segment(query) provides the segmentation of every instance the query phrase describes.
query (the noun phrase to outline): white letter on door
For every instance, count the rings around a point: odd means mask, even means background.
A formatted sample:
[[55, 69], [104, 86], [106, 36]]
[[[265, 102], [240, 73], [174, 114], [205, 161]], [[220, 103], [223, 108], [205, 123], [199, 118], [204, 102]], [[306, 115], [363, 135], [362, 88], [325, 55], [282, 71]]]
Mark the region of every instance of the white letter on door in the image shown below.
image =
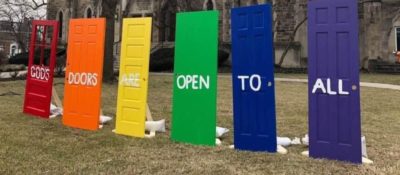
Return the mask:
[[[252, 75], [250, 79], [250, 86], [252, 90], [256, 92], [260, 91], [261, 87], [261, 76], [259, 75]], [[257, 80], [257, 87], [254, 87], [254, 78], [258, 79]]]
[[241, 88], [243, 92], [245, 89], [245, 80], [250, 78], [248, 77], [250, 76], [238, 76], [238, 79], [242, 80], [241, 81]]
[[315, 84], [314, 85], [312, 92], [312, 93], [316, 94], [314, 93], [319, 89], [321, 89], [323, 93], [326, 93], [326, 90], [324, 86], [323, 82], [320, 78], [318, 79], [317, 79]]
[[337, 95], [337, 92], [331, 90], [331, 81], [328, 77], [327, 82], [327, 91], [329, 95]]
[[339, 94], [342, 95], [349, 95], [349, 92], [345, 91], [343, 91], [343, 80], [339, 79]]

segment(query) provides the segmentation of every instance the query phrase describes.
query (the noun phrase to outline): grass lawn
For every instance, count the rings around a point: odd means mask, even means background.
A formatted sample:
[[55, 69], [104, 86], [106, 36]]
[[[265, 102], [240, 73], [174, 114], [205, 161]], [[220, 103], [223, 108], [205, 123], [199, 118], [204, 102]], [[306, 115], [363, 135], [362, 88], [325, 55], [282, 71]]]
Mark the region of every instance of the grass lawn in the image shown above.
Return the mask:
[[[165, 174], [169, 175], [180, 174], [220, 174], [224, 175], [237, 174], [372, 174], [400, 174], [400, 91], [387, 90], [368, 88], [362, 88], [362, 130], [367, 139], [368, 156], [376, 163], [372, 165], [354, 165], [335, 161], [310, 159], [299, 154], [308, 148], [301, 145], [292, 146], [288, 147], [289, 154], [285, 155], [237, 151], [229, 149], [228, 145], [233, 144], [232, 121], [232, 103], [231, 80], [226, 77], [220, 77], [218, 91], [218, 126], [226, 127], [232, 130], [223, 141], [223, 147], [207, 147], [187, 145], [171, 142], [169, 138], [170, 132], [159, 134], [153, 139], [138, 139], [117, 135], [111, 132], [114, 128], [114, 121], [97, 132], [86, 131], [64, 127], [60, 119], [44, 120], [22, 114], [23, 95], [26, 81], [18, 81], [0, 82], [0, 94], [12, 91], [22, 95], [0, 97], [0, 174]], [[278, 82], [276, 86], [278, 136], [301, 137], [308, 132], [307, 119], [307, 84]], [[172, 76], [151, 75], [149, 89], [149, 104], [155, 119], [167, 119], [167, 129], [170, 129], [172, 86]], [[103, 89], [102, 104], [105, 115], [115, 116], [115, 112], [117, 93], [117, 85], [104, 84]], [[400, 84], [400, 76], [362, 74], [362, 80], [383, 83]], [[63, 90], [63, 79], [56, 79], [56, 88], [62, 98]], [[307, 77], [304, 75], [278, 74], [277, 77]]]

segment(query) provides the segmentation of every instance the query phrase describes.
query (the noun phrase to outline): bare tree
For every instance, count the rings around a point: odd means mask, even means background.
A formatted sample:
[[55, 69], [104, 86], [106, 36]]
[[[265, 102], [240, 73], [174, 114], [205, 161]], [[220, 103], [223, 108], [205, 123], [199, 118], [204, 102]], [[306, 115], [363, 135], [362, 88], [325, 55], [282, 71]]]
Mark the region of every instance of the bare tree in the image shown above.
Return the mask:
[[191, 0], [175, 0], [175, 2], [178, 6], [178, 11], [192, 11], [192, 4]]
[[287, 45], [282, 55], [281, 56], [279, 61], [277, 65], [279, 67], [281, 67], [287, 54], [292, 47], [295, 40], [295, 37], [298, 30], [307, 20], [307, 17], [306, 17], [298, 24], [297, 24], [294, 30], [290, 35], [290, 37]]
[[25, 0], [3, 0], [9, 4], [15, 6], [23, 6], [29, 8], [33, 10], [38, 10], [42, 7], [46, 6], [47, 5], [47, 1], [45, 0], [29, 0], [31, 1]]
[[107, 18], [106, 19], [106, 28], [105, 45], [104, 56], [103, 77], [103, 82], [108, 82], [110, 83], [114, 81], [114, 56], [113, 54], [114, 42], [115, 22], [116, 8], [119, 1], [120, 0], [103, 0], [102, 3], [102, 12], [101, 17]]
[[8, 28], [11, 32], [19, 46], [22, 52], [26, 52], [28, 45], [30, 22], [33, 19], [41, 19], [45, 17], [41, 12], [42, 7], [47, 6], [47, 1], [43, 0], [0, 0], [0, 20], [7, 21], [8, 23]]

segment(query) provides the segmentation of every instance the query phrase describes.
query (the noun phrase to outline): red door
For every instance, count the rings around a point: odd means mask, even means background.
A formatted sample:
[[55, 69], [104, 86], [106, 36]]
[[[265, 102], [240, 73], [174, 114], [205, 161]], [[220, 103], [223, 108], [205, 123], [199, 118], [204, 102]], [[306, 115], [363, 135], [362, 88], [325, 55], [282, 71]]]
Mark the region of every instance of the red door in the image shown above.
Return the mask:
[[57, 35], [59, 30], [57, 21], [33, 21], [31, 38], [29, 50], [29, 60], [27, 77], [25, 93], [24, 106], [23, 110], [25, 114], [30, 114], [44, 118], [49, 118], [50, 112], [50, 107], [52, 91], [54, 69], [56, 60], [56, 48], [58, 40]]

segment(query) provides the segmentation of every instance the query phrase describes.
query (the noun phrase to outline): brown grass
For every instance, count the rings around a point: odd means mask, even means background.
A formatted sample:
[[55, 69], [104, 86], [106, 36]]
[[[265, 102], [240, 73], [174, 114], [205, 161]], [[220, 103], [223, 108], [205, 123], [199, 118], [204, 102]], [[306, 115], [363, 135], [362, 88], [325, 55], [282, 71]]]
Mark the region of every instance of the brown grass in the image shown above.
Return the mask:
[[[11, 82], [0, 82], [0, 93], [11, 91], [22, 94], [18, 96], [0, 96], [0, 174], [165, 174], [169, 175], [176, 174], [298, 174], [399, 174], [400, 170], [400, 92], [396, 91], [367, 88], [362, 88], [362, 129], [367, 138], [368, 153], [371, 159], [376, 162], [372, 165], [365, 165], [359, 166], [335, 161], [310, 159], [299, 154], [308, 148], [301, 146], [294, 146], [288, 147], [288, 155], [246, 152], [231, 150], [226, 147], [233, 142], [233, 132], [229, 133], [225, 139], [223, 147], [203, 147], [174, 143], [169, 140], [169, 133], [159, 134], [153, 139], [138, 139], [117, 135], [111, 132], [114, 127], [114, 121], [97, 132], [92, 132], [64, 127], [61, 123], [60, 118], [49, 120], [44, 120], [21, 114], [25, 81], [13, 81]], [[276, 87], [278, 132], [280, 136], [301, 137], [307, 132], [307, 89], [306, 84], [277, 82]], [[151, 75], [149, 90], [149, 102], [154, 118], [159, 119], [167, 118], [167, 128], [170, 129], [172, 86], [172, 77]], [[230, 78], [220, 77], [218, 84], [218, 125], [232, 129], [232, 101], [231, 82]], [[102, 104], [105, 114], [114, 116], [116, 103], [117, 86], [105, 84], [103, 88]], [[383, 75], [363, 75], [363, 79], [381, 82], [400, 82], [398, 77]], [[56, 89], [62, 97], [63, 84], [57, 84]], [[282, 74], [278, 77], [300, 77], [305, 75], [290, 75]], [[57, 79], [56, 83], [62, 83], [63, 79]]]

